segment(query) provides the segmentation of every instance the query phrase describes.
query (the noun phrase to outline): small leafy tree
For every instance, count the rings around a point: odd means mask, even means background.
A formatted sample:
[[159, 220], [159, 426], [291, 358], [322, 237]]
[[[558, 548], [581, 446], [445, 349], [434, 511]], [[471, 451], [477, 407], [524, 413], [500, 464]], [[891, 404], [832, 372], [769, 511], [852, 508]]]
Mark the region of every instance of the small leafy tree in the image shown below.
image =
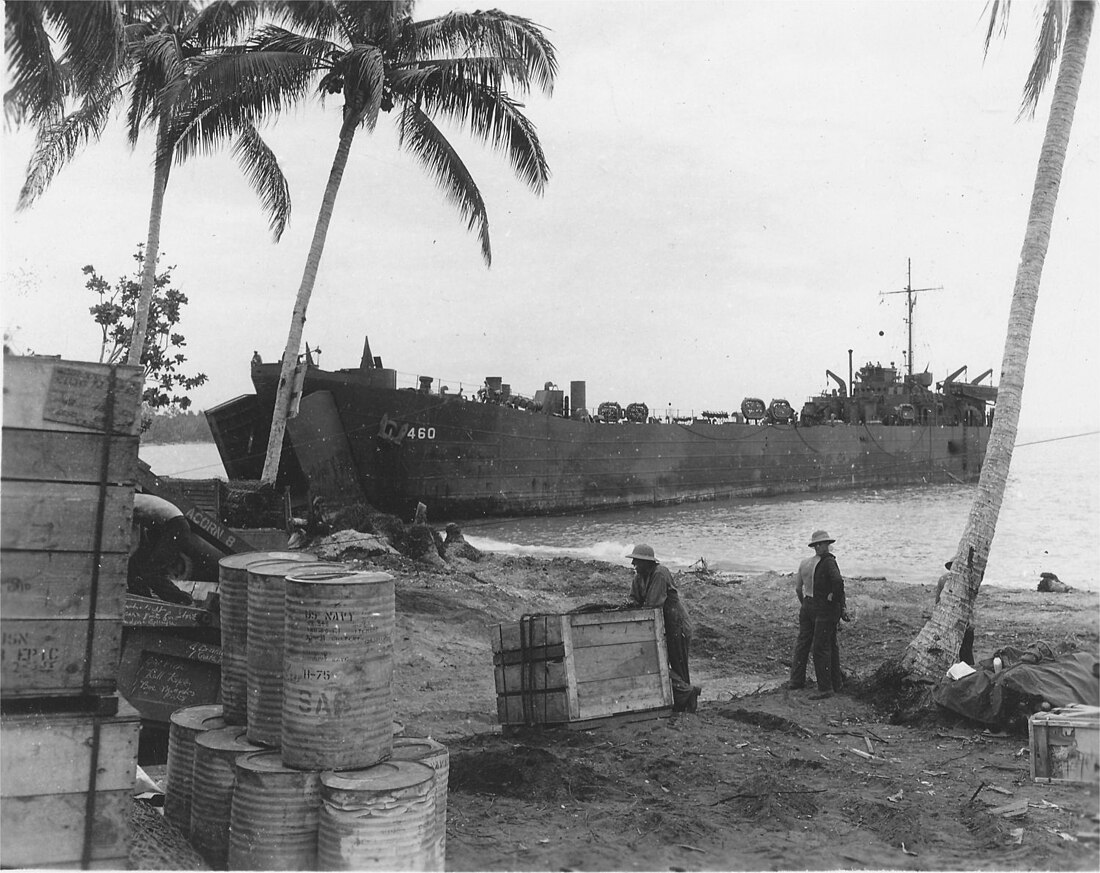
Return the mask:
[[[188, 301], [186, 294], [172, 287], [173, 265], [160, 272], [154, 271], [154, 288], [150, 306], [149, 325], [140, 359], [145, 372], [146, 384], [142, 400], [147, 410], [186, 410], [192, 403], [186, 393], [204, 384], [208, 378], [204, 372], [186, 376], [183, 369], [187, 359], [181, 350], [186, 346], [185, 337], [175, 329], [181, 319], [181, 311]], [[135, 275], [128, 277], [121, 277], [112, 285], [98, 273], [93, 265], [85, 265], [83, 272], [88, 278], [84, 286], [99, 296], [99, 302], [88, 309], [101, 330], [100, 362], [110, 363], [125, 362], [128, 357], [132, 340], [135, 311], [142, 289], [142, 280], [145, 264], [144, 245], [139, 243], [133, 257], [137, 264]]]

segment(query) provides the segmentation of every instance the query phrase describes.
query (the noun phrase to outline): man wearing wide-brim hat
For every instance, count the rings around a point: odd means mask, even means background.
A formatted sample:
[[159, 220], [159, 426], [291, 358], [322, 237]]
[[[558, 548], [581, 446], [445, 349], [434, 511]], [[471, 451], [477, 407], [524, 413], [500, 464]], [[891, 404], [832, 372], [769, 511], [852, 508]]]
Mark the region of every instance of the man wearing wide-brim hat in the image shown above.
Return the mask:
[[789, 688], [796, 689], [804, 687], [808, 659], [812, 652], [818, 690], [813, 699], [827, 698], [841, 689], [842, 681], [837, 640], [837, 627], [841, 619], [847, 620], [844, 582], [830, 546], [836, 541], [824, 530], [816, 530], [812, 535], [808, 545], [814, 549], [814, 555], [801, 562], [796, 577], [795, 588], [800, 603], [799, 630], [792, 659]]
[[630, 605], [663, 609], [667, 653], [677, 710], [695, 711], [700, 688], [690, 684], [688, 658], [693, 627], [690, 618], [680, 598], [669, 570], [658, 562], [652, 547], [646, 544], [638, 544], [626, 557], [630, 558], [635, 571], [629, 599]]

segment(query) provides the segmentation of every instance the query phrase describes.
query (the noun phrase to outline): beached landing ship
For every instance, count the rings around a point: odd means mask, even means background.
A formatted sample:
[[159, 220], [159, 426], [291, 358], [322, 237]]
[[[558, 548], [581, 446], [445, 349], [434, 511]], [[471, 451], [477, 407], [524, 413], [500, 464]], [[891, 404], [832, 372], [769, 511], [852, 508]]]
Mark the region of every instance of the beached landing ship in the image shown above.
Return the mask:
[[[991, 386], [956, 381], [963, 367], [934, 389], [930, 373], [900, 376], [895, 368], [867, 364], [845, 382], [829, 372], [840, 386], [832, 393], [811, 397], [797, 414], [786, 400], [746, 399], [738, 413], [706, 412], [696, 416], [653, 415], [643, 404], [600, 404], [594, 417], [586, 405], [585, 382], [571, 382], [569, 394], [550, 383], [530, 397], [517, 396], [500, 377], [488, 378], [473, 398], [452, 393], [429, 377], [419, 377], [416, 387], [398, 388], [396, 371], [382, 366], [366, 344], [359, 368], [329, 371], [317, 367], [308, 351], [300, 363], [300, 414], [289, 421], [279, 481], [300, 496], [309, 491], [351, 499], [360, 496], [382, 510], [410, 517], [419, 502], [429, 505], [434, 519], [543, 514], [799, 492], [976, 480], [984, 457], [997, 390]], [[229, 478], [260, 478], [280, 367], [253, 359], [252, 379], [257, 393], [232, 400], [206, 412]]]

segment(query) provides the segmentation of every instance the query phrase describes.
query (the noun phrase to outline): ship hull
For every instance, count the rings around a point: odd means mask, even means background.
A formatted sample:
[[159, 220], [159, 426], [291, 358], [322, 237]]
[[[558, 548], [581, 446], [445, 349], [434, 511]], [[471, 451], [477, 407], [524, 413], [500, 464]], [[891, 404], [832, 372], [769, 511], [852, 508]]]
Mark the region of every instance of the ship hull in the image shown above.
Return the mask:
[[[691, 423], [596, 423], [413, 390], [357, 384], [333, 374], [307, 380], [304, 393], [330, 392], [365, 498], [379, 509], [407, 516], [422, 502], [436, 519], [553, 514], [612, 508], [844, 489], [975, 481], [980, 471], [990, 428], [984, 426], [832, 425], [815, 426]], [[273, 396], [257, 378], [258, 394], [252, 405], [270, 420]]]

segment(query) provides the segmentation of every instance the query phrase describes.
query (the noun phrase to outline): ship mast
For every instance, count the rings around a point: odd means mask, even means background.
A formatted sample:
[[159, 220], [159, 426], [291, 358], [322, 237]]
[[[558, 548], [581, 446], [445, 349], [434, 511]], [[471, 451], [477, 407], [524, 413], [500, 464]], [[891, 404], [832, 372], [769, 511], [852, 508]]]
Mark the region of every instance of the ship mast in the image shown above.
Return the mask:
[[943, 290], [943, 285], [924, 288], [913, 288], [911, 278], [911, 258], [907, 258], [907, 283], [906, 287], [897, 291], [888, 291], [880, 292], [881, 295], [903, 293], [907, 294], [907, 312], [908, 340], [907, 365], [907, 382], [911, 383], [913, 374], [913, 309], [915, 301], [914, 296], [917, 292]]

